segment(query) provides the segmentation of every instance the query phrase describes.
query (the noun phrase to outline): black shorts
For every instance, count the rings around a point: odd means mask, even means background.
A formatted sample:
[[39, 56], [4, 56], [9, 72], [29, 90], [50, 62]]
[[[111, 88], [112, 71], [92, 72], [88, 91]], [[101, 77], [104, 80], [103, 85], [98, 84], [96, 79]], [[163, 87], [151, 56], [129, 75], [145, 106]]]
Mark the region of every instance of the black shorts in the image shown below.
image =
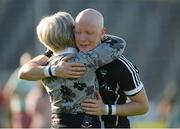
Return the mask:
[[83, 114], [84, 113], [80, 114], [70, 114], [64, 113], [60, 113], [58, 114], [52, 114], [52, 128], [100, 128], [101, 126], [99, 119], [99, 117], [98, 116]]
[[104, 127], [107, 128], [130, 128], [130, 123], [128, 119], [126, 118], [128, 117], [118, 117], [118, 121], [116, 116], [102, 116], [101, 118], [104, 123]]

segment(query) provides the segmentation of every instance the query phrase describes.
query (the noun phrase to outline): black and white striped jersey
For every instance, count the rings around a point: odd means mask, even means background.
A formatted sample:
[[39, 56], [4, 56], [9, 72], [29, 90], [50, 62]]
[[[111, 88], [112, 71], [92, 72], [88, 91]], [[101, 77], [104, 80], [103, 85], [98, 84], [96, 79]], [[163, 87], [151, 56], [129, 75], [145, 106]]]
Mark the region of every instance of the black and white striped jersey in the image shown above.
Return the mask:
[[[143, 84], [140, 79], [138, 70], [135, 65], [134, 65], [128, 60], [123, 56], [120, 57], [120, 58], [100, 68], [96, 71], [96, 73], [98, 80], [100, 88], [100, 93], [103, 100], [105, 104], [122, 104], [126, 103], [127, 99], [127, 96], [133, 96], [135, 95], [143, 89]], [[115, 124], [120, 124], [117, 119], [119, 119], [119, 121], [127, 121], [129, 120], [125, 117], [107, 116], [103, 116], [102, 118], [105, 124], [110, 123], [114, 123], [113, 120], [116, 121]], [[121, 125], [118, 127], [122, 127], [122, 125]]]

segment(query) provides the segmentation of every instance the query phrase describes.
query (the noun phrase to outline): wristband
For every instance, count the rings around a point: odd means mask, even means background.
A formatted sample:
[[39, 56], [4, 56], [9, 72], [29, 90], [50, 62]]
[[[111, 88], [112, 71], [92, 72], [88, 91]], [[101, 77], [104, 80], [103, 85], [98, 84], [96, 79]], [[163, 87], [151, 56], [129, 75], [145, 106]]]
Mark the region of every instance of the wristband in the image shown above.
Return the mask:
[[52, 76], [56, 76], [56, 67], [57, 66], [53, 65], [50, 67], [51, 69]]
[[51, 68], [52, 67], [51, 65], [48, 69], [48, 70], [50, 77], [54, 77], [52, 73]]
[[47, 49], [45, 53], [43, 54], [49, 58], [53, 56], [53, 52], [51, 50]]
[[50, 77], [49, 71], [49, 67], [51, 66], [45, 66], [44, 71], [45, 78], [46, 77]]
[[109, 110], [108, 115], [112, 115], [112, 107], [109, 103], [108, 106]]
[[112, 109], [112, 114], [110, 115], [116, 115], [116, 105], [111, 105]]
[[105, 106], [104, 115], [108, 115], [109, 113], [109, 107], [106, 103]]

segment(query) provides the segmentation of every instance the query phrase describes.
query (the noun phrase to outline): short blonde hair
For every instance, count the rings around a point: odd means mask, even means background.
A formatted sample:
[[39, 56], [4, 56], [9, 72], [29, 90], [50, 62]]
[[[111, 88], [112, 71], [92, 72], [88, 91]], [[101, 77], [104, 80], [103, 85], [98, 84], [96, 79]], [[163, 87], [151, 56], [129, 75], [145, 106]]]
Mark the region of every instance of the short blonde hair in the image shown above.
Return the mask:
[[66, 12], [58, 12], [53, 15], [49, 16], [48, 16], [42, 19], [38, 25], [36, 29], [38, 37], [41, 43], [45, 45], [45, 46], [53, 51], [63, 50], [67, 48], [68, 47], [74, 47], [75, 45], [74, 30], [74, 20], [70, 14]]

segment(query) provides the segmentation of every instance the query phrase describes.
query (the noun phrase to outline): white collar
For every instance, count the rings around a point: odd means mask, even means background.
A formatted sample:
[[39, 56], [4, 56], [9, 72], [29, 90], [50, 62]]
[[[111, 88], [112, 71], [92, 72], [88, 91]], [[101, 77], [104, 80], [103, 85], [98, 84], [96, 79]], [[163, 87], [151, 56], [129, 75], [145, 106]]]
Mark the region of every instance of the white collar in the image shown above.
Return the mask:
[[55, 56], [69, 53], [72, 54], [76, 53], [77, 51], [77, 49], [75, 48], [70, 47], [64, 50], [58, 51], [54, 53]]

